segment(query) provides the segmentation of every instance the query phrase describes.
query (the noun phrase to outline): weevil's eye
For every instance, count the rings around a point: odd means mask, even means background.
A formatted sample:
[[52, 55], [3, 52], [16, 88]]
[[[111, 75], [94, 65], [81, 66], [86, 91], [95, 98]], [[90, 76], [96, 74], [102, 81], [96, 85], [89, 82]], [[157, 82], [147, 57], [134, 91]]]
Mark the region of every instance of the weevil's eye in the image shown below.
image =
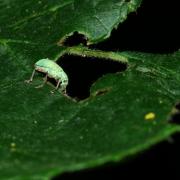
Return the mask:
[[66, 83], [67, 83], [67, 80], [64, 80], [61, 82]]

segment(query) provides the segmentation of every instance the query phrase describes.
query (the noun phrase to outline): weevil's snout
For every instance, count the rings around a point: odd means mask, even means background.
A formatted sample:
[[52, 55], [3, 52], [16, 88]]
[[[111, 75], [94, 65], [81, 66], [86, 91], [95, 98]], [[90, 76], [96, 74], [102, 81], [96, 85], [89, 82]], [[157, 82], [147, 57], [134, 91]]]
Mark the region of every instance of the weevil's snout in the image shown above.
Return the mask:
[[46, 73], [47, 73], [46, 70], [42, 69], [44, 68], [39, 67], [35, 67], [35, 70], [39, 72]]

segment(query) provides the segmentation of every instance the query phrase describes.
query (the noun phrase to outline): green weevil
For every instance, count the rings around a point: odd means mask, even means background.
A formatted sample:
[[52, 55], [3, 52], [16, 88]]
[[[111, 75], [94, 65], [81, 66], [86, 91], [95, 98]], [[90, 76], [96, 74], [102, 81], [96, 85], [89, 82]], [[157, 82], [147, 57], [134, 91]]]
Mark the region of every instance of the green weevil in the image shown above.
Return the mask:
[[41, 59], [36, 62], [34, 66], [35, 66], [35, 69], [34, 69], [32, 74], [29, 80], [25, 81], [28, 82], [28, 83], [33, 81], [33, 77], [34, 77], [36, 71], [45, 73], [46, 74], [45, 79], [43, 84], [36, 88], [43, 87], [46, 82], [48, 77], [55, 79], [57, 81], [56, 90], [60, 87], [60, 90], [64, 93], [66, 93], [66, 88], [68, 84], [68, 77], [67, 75], [61, 67], [55, 62], [47, 58], [45, 59]]

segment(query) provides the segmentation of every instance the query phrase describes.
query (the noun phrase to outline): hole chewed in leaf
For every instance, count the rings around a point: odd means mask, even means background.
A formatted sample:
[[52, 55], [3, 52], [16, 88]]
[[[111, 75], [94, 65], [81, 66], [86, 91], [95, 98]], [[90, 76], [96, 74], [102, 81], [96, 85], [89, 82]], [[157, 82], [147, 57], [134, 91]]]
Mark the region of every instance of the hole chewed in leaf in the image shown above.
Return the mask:
[[61, 45], [65, 46], [70, 47], [78, 45], [81, 45], [79, 44], [86, 46], [87, 44], [87, 40], [86, 36], [82, 34], [77, 32], [76, 30], [75, 32], [67, 36], [66, 36], [58, 42], [58, 45], [63, 46]]
[[180, 112], [176, 112], [178, 113], [174, 113], [171, 117], [170, 122], [171, 123], [179, 124], [180, 126]]
[[180, 102], [176, 104], [175, 107], [176, 109], [180, 111]]
[[180, 124], [180, 103], [178, 103], [174, 106], [176, 107], [174, 108], [171, 116], [169, 120], [170, 123]]
[[[64, 54], [57, 62], [63, 69], [67, 74], [69, 78], [69, 83], [67, 87], [67, 95], [77, 100], [82, 100], [89, 97], [90, 95], [90, 89], [92, 84], [99, 78], [109, 73], [115, 73], [120, 72], [126, 70], [127, 66], [127, 64], [110, 60], [105, 60], [101, 58], [83, 57], [74, 55], [70, 55]], [[104, 91], [101, 91], [97, 92], [97, 95], [104, 94], [110, 90], [105, 89], [108, 87], [104, 87]]]

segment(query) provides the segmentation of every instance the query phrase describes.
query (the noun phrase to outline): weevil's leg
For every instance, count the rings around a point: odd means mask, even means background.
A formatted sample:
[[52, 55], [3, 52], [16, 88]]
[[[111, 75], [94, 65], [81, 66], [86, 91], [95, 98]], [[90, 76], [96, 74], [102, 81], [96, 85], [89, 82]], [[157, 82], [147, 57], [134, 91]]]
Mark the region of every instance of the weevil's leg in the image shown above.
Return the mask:
[[[55, 90], [58, 90], [59, 86], [60, 86], [61, 80], [58, 80], [57, 84], [55, 88]], [[55, 91], [51, 91], [52, 95], [54, 92]]]
[[36, 86], [35, 88], [39, 88], [43, 87], [46, 83], [47, 82], [48, 74], [46, 74], [44, 81], [41, 85]]
[[34, 69], [31, 76], [29, 80], [25, 80], [25, 82], [29, 83], [33, 81], [33, 78], [35, 74], [36, 70]]
[[57, 91], [61, 82], [61, 80], [58, 80], [55, 90], [56, 89]]

